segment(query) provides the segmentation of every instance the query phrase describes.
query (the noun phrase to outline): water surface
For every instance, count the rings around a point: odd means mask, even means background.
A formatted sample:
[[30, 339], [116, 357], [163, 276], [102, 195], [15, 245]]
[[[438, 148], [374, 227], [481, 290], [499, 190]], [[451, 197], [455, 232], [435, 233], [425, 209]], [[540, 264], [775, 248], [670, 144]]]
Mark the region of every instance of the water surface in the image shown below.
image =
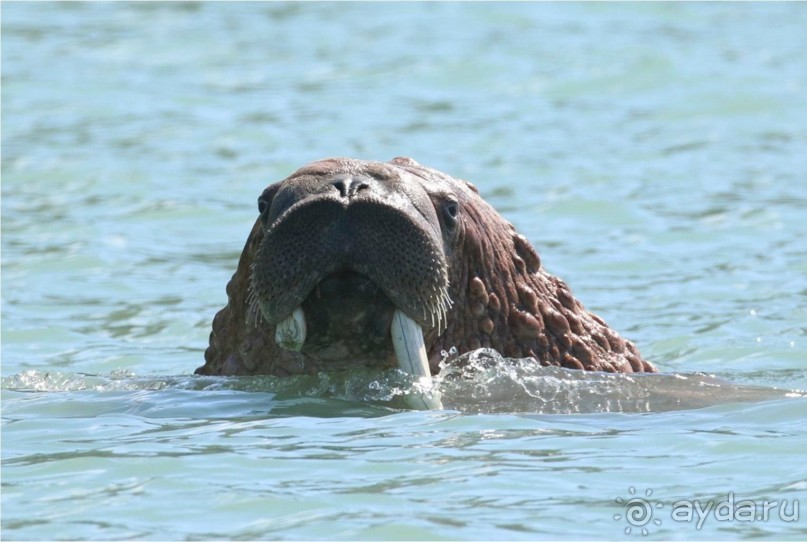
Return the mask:
[[[807, 390], [807, 225], [807, 108], [807, 6], [800, 4], [566, 4], [4, 3], [2, 17], [2, 535], [3, 539], [714, 539], [807, 537], [807, 401], [798, 390]], [[581, 375], [532, 367], [517, 360], [439, 381], [445, 411], [411, 412], [403, 399], [413, 388], [399, 375], [361, 373], [294, 379], [209, 379], [190, 376], [201, 362], [213, 314], [226, 303], [224, 289], [257, 212], [256, 200], [263, 187], [313, 159], [339, 155], [385, 160], [402, 154], [470, 181], [534, 244], [548, 269], [564, 278], [582, 301], [635, 343], [665, 373], [660, 376]], [[674, 502], [728, 502], [778, 503], [769, 517], [707, 518], [700, 524], [671, 516]], [[625, 503], [641, 498], [653, 514], [641, 519]]]

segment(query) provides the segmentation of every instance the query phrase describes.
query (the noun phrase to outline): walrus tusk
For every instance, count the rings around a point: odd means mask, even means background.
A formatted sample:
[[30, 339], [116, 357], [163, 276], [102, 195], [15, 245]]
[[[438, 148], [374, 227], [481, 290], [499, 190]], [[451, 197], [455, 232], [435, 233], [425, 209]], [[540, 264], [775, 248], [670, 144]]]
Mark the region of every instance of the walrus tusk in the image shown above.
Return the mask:
[[[402, 371], [415, 377], [419, 383], [426, 384], [429, 388], [431, 384], [431, 375], [424, 342], [422, 327], [399, 309], [395, 309], [391, 326], [391, 336], [399, 367]], [[439, 393], [435, 391], [430, 391], [425, 393], [412, 393], [405, 396], [406, 401], [414, 408], [425, 409], [443, 409]]]
[[297, 307], [292, 314], [277, 324], [275, 338], [278, 345], [286, 350], [297, 351], [301, 350], [305, 342], [307, 332], [306, 327], [305, 315], [301, 307]]

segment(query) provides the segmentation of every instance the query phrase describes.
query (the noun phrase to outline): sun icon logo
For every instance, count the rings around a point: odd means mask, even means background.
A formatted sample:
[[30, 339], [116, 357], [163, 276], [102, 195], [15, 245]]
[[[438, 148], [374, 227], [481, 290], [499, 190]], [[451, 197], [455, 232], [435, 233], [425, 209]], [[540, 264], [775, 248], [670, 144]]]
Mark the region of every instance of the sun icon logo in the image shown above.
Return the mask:
[[615, 499], [616, 503], [623, 506], [624, 510], [624, 514], [614, 514], [614, 520], [619, 521], [624, 517], [628, 524], [624, 531], [627, 534], [631, 534], [634, 528], [641, 528], [641, 534], [646, 537], [649, 533], [648, 527], [651, 523], [657, 526], [661, 525], [661, 520], [653, 518], [654, 508], [659, 509], [663, 507], [663, 503], [657, 503], [653, 504], [648, 500], [652, 495], [652, 489], [645, 490], [645, 498], [636, 496], [636, 491], [634, 487], [629, 487], [630, 496], [627, 501], [621, 497]]

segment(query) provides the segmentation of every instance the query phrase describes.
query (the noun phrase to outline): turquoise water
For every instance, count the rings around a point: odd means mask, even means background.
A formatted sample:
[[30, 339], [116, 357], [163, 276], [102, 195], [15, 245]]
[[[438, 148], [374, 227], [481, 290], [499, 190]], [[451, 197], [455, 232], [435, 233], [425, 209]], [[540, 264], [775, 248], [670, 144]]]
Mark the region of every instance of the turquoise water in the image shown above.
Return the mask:
[[[796, 390], [807, 390], [807, 159], [807, 4], [246, 4], [2, 3], [2, 539], [793, 539], [807, 538], [807, 399]], [[412, 386], [398, 375], [357, 373], [286, 380], [196, 378], [213, 314], [226, 303], [224, 290], [256, 213], [256, 199], [263, 187], [313, 159], [337, 155], [385, 160], [401, 154], [471, 181], [537, 247], [547, 268], [565, 279], [582, 301], [635, 343], [665, 374], [632, 378], [543, 370], [520, 361], [438, 381], [446, 411], [410, 412], [402, 399]], [[721, 506], [686, 522], [684, 503]], [[752, 519], [742, 513], [748, 500], [756, 506]]]

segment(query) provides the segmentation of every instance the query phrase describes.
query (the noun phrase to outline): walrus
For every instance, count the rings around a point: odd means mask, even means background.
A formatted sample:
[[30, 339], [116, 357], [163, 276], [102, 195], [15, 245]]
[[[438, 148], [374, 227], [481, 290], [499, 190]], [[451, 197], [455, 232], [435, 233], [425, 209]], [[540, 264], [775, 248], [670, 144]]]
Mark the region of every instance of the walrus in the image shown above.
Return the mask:
[[532, 244], [481, 197], [474, 185], [402, 157], [385, 162], [340, 158], [323, 159], [306, 165], [287, 178], [264, 189], [258, 200], [258, 217], [248, 237], [235, 272], [226, 289], [228, 304], [214, 316], [204, 365], [194, 371], [203, 375], [278, 375], [313, 374], [361, 366], [383, 369], [398, 368], [417, 376], [438, 374], [445, 352], [465, 353], [486, 347], [512, 358], [531, 358], [542, 365], [581, 370], [630, 373], [656, 371], [632, 342], [623, 338], [602, 319], [584, 308], [564, 281], [546, 272]]

